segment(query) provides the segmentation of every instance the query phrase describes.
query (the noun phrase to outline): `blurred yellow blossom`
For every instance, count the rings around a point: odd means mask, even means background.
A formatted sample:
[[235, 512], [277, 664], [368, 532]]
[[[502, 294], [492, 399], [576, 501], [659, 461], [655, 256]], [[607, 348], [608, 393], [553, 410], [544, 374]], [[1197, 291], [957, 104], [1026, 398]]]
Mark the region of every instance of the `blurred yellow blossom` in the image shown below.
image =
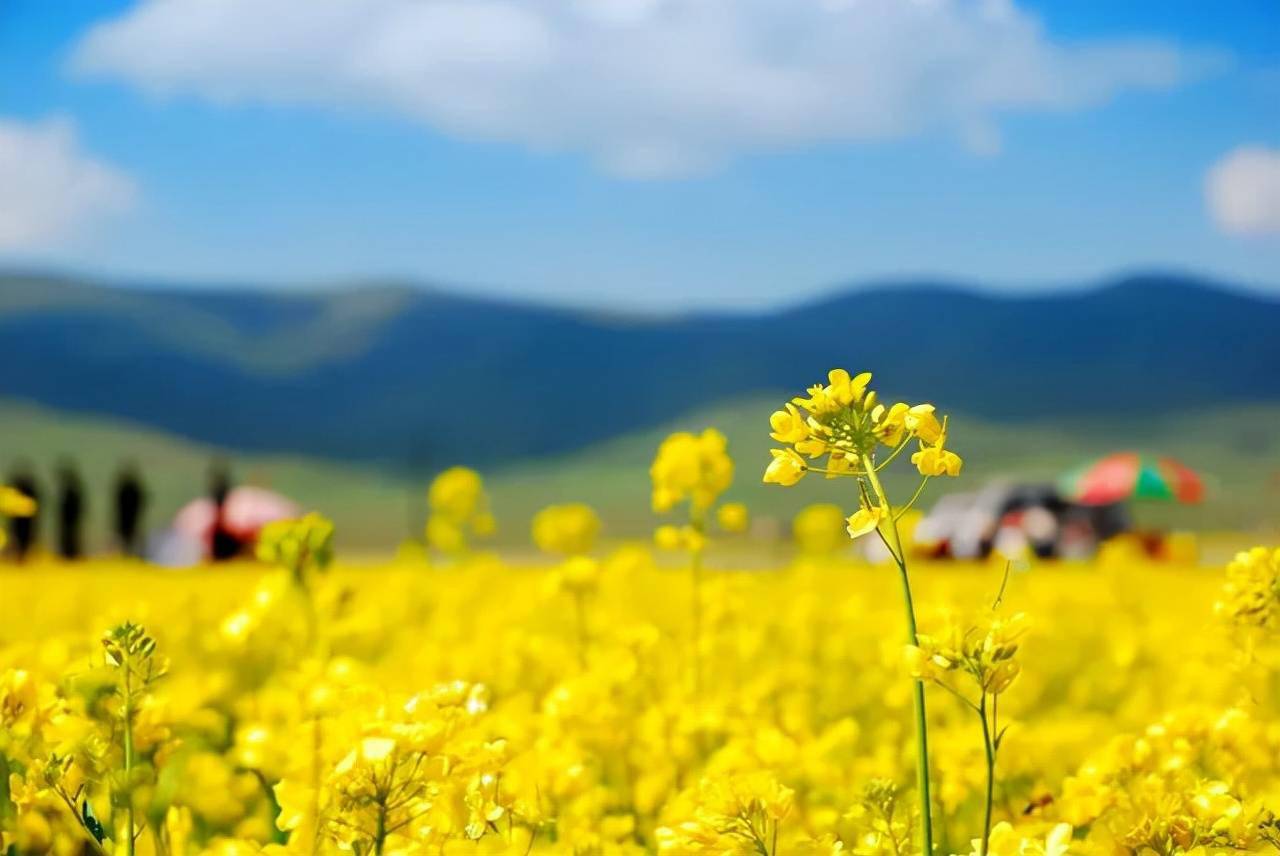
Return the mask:
[[581, 502], [562, 505], [549, 506], [536, 514], [532, 523], [532, 536], [535, 544], [544, 552], [565, 555], [588, 554], [593, 548], [601, 526], [599, 518], [593, 509]]
[[469, 468], [457, 466], [443, 471], [434, 478], [428, 490], [428, 504], [429, 514], [425, 531], [426, 540], [429, 546], [448, 554], [462, 554], [468, 549], [471, 536], [485, 537], [493, 534], [496, 528], [495, 520], [489, 508], [489, 499], [479, 474]]
[[747, 531], [750, 520], [747, 507], [741, 503], [726, 503], [717, 508], [717, 523], [720, 529], [729, 533], [742, 533]]
[[731, 485], [734, 472], [733, 464], [727, 453], [727, 443], [723, 434], [711, 427], [698, 434], [683, 432], [672, 434], [661, 443], [650, 470], [653, 487], [652, 504], [654, 510], [660, 512], [668, 511], [681, 502], [688, 500], [693, 509], [704, 511], [712, 506], [719, 495]]

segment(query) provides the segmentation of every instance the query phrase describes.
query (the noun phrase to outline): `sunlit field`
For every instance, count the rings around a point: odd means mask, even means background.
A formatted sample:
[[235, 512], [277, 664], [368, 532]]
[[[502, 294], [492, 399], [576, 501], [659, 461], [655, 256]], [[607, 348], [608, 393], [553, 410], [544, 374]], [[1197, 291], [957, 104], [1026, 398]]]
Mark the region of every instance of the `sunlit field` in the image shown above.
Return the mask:
[[[334, 526], [318, 514], [266, 525], [255, 558], [175, 572], [115, 558], [60, 564], [40, 560], [0, 571], [0, 812], [8, 854], [398, 853], [912, 854], [1215, 853], [1279, 848], [1280, 703], [1280, 552], [1262, 547], [1208, 567], [1189, 551], [1153, 561], [1132, 538], [1110, 540], [1092, 560], [1059, 561], [997, 555], [980, 562], [935, 561], [912, 534], [928, 482], [961, 476], [948, 422], [926, 405], [878, 405], [865, 377], [836, 373], [772, 415], [776, 453], [748, 476], [790, 488], [809, 478], [847, 478], [850, 507], [810, 506], [798, 516], [785, 551], [741, 540], [751, 510], [719, 499], [736, 472], [723, 438], [714, 430], [668, 437], [653, 459], [652, 508], [666, 520], [650, 542], [601, 546], [602, 521], [586, 505], [552, 505], [528, 524], [538, 557], [505, 558], [483, 547], [494, 526], [479, 475], [456, 467], [432, 483], [423, 542], [388, 562], [355, 562], [333, 553]], [[920, 490], [891, 502], [877, 474], [890, 465], [915, 473]], [[883, 561], [852, 558], [849, 539], [879, 539]], [[8, 513], [24, 514], [20, 499], [7, 496]]]
[[[765, 571], [709, 571], [703, 581], [699, 687], [693, 687], [692, 590], [680, 567], [655, 568], [640, 549], [607, 557], [577, 625], [573, 599], [555, 570], [478, 560], [442, 568], [409, 561], [352, 570], [339, 564], [303, 594], [287, 573], [249, 565], [177, 575], [115, 562], [69, 568], [33, 567], [3, 575], [0, 712], [10, 781], [6, 840], [23, 852], [84, 850], [81, 825], [43, 780], [51, 763], [61, 791], [85, 795], [108, 830], [119, 829], [122, 755], [112, 669], [103, 664], [102, 630], [130, 620], [146, 625], [170, 671], [138, 700], [134, 753], [139, 852], [251, 851], [275, 841], [308, 851], [321, 830], [324, 849], [377, 845], [376, 792], [393, 790], [384, 850], [608, 851], [753, 852], [757, 844], [736, 816], [744, 813], [770, 853], [843, 847], [858, 853], [906, 853], [913, 831], [910, 696], [894, 578], [886, 567], [808, 563]], [[1222, 572], [1134, 563], [1033, 568], [1010, 578], [1000, 612], [1026, 612], [1032, 624], [1016, 655], [1022, 672], [1001, 699], [1000, 722], [1010, 726], [1000, 750], [994, 820], [1013, 824], [1017, 841], [992, 845], [1013, 853], [1068, 822], [1082, 852], [1184, 852], [1200, 843], [1262, 848], [1280, 780], [1277, 656], [1263, 643], [1247, 653], [1213, 608], [1226, 580]], [[980, 728], [974, 715], [946, 691], [928, 692], [939, 852], [968, 853], [981, 825], [985, 769]], [[952, 611], [986, 612], [1000, 586], [1000, 568], [916, 565], [922, 629], [940, 628]], [[317, 639], [308, 642], [307, 597], [315, 603]]]

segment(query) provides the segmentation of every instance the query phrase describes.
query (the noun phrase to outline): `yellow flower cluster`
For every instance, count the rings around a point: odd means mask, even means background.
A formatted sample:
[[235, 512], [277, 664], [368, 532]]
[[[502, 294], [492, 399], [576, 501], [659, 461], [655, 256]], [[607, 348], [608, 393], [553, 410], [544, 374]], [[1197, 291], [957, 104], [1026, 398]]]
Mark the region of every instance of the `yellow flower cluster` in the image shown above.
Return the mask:
[[[487, 707], [485, 687], [460, 683], [445, 684], [403, 699], [385, 698], [377, 691], [343, 686], [340, 675], [332, 691], [334, 707], [322, 722], [299, 723], [302, 729], [315, 732], [316, 752], [299, 762], [271, 789], [280, 807], [276, 827], [289, 834], [285, 850], [305, 854], [327, 845], [345, 852], [370, 853], [443, 846], [449, 839], [478, 840], [493, 831], [513, 805], [513, 790], [503, 795], [498, 784], [506, 762], [506, 744], [501, 738], [491, 739], [481, 724]], [[353, 709], [337, 705], [343, 699], [358, 702]]]
[[[866, 372], [853, 376], [843, 369], [832, 369], [827, 384], [810, 387], [807, 396], [795, 398], [770, 416], [771, 437], [788, 448], [772, 450], [773, 460], [764, 473], [764, 482], [787, 486], [797, 484], [811, 469], [833, 477], [844, 475], [865, 475], [874, 469], [877, 447], [888, 447], [891, 458], [901, 452], [913, 438], [919, 440], [919, 449], [910, 457], [922, 476], [958, 476], [963, 465], [959, 456], [945, 447], [947, 437], [945, 421], [938, 421], [933, 405], [896, 403], [886, 406], [868, 386], [872, 376]], [[826, 457], [824, 467], [810, 462]]]
[[567, 557], [550, 579], [550, 589], [554, 592], [567, 591], [574, 596], [576, 618], [579, 625], [579, 640], [584, 649], [580, 654], [584, 657], [587, 633], [584, 596], [594, 590], [599, 583], [600, 563], [587, 554], [593, 549], [601, 526], [600, 521], [594, 510], [585, 504], [573, 503], [546, 507], [534, 516], [531, 529], [534, 542], [543, 552]]
[[1280, 622], [1280, 549], [1257, 547], [1236, 555], [1226, 569], [1227, 580], [1224, 586], [1222, 598], [1217, 604], [1218, 613], [1238, 624], [1261, 628], [1275, 628]]
[[655, 512], [667, 512], [682, 502], [689, 500], [693, 512], [700, 513], [710, 509], [720, 495], [731, 485], [734, 473], [734, 465], [727, 452], [727, 441], [723, 434], [711, 427], [698, 434], [680, 432], [672, 434], [663, 441], [651, 466], [650, 473], [653, 485], [652, 506]]
[[537, 547], [546, 553], [570, 556], [589, 553], [593, 549], [601, 527], [600, 519], [591, 507], [580, 503], [549, 506], [536, 514], [532, 522], [532, 538]]
[[791, 811], [795, 792], [781, 784], [768, 772], [752, 772], [704, 779], [692, 795], [676, 798], [689, 801], [692, 818], [672, 827], [659, 827], [655, 833], [659, 852], [673, 856], [693, 856], [699, 854], [760, 854], [764, 856], [777, 856], [779, 825]]
[[722, 504], [717, 510], [717, 526], [726, 533], [739, 534], [747, 531], [750, 521], [749, 511], [743, 503], [731, 502]]
[[[951, 622], [944, 632], [936, 636], [920, 634], [916, 645], [908, 645], [905, 650], [908, 669], [916, 679], [944, 683], [948, 671], [966, 674], [980, 692], [995, 695], [1004, 692], [1019, 674], [1021, 666], [1015, 658], [1021, 638], [1030, 627], [1026, 614], [1018, 613], [1005, 619], [993, 614], [969, 622]], [[962, 688], [948, 687], [957, 692], [963, 692]]]
[[259, 535], [256, 547], [256, 555], [264, 563], [289, 568], [300, 581], [313, 572], [323, 571], [332, 560], [334, 527], [331, 521], [316, 513], [312, 512], [299, 519], [288, 519], [271, 522], [264, 526]]
[[1257, 768], [1248, 756], [1257, 751], [1275, 753], [1278, 742], [1273, 722], [1258, 720], [1239, 707], [1216, 711], [1194, 708], [1170, 713], [1137, 734], [1114, 737], [1062, 783], [1061, 813], [1131, 852], [1180, 853], [1246, 852], [1280, 847], [1280, 824], [1276, 819], [1273, 779], [1258, 790]]
[[[877, 531], [898, 542], [897, 522], [913, 508], [930, 477], [960, 475], [962, 459], [947, 447], [947, 419], [938, 420], [933, 404], [882, 404], [874, 390], [869, 390], [870, 372], [852, 376], [844, 369], [830, 370], [827, 384], [810, 387], [807, 397], [797, 397], [770, 416], [771, 438], [787, 446], [771, 450], [772, 460], [764, 472], [763, 482], [792, 487], [812, 470], [833, 478], [844, 476], [856, 478], [860, 495], [859, 508], [845, 521], [848, 535], [855, 539]], [[911, 500], [898, 509], [891, 506], [878, 475], [914, 441], [918, 441], [918, 449], [910, 456], [922, 479]], [[899, 543], [886, 543], [893, 554], [904, 561]], [[881, 449], [889, 450], [878, 460]]]
[[[696, 618], [673, 590], [673, 575], [636, 545], [588, 559], [599, 565], [588, 597], [547, 596], [548, 582], [565, 569], [474, 556], [441, 573], [408, 561], [378, 567], [335, 563], [297, 584], [297, 558], [322, 554], [329, 538], [323, 519], [309, 518], [273, 529], [265, 550], [282, 568], [248, 564], [172, 575], [123, 561], [64, 566], [38, 562], [0, 574], [0, 850], [12, 856], [335, 856], [497, 854], [904, 856], [920, 848], [910, 736], [911, 682], [903, 676], [900, 615], [881, 606], [899, 595], [900, 581], [863, 565], [702, 569], [702, 609]], [[923, 633], [909, 658], [938, 701], [929, 708], [936, 853], [981, 856], [1264, 853], [1280, 843], [1280, 640], [1264, 634], [1244, 660], [1235, 637], [1209, 619], [1223, 574], [1133, 560], [1118, 572], [1048, 565], [1008, 579], [1004, 600], [1037, 617], [1034, 635], [1021, 616], [990, 609], [964, 621], [950, 617], [950, 605], [987, 602], [994, 578], [981, 565], [915, 563]], [[983, 836], [987, 762], [972, 711], [949, 694], [998, 707], [1014, 724], [1002, 736], [989, 835]], [[1226, 591], [1266, 575], [1271, 549], [1232, 563]], [[685, 680], [695, 637], [702, 671], [696, 687]], [[573, 604], [589, 604], [584, 625], [566, 616]]]
[[1043, 838], [1038, 836], [1030, 837], [1019, 834], [1010, 823], [1002, 821], [993, 828], [985, 852], [982, 848], [982, 841], [976, 838], [972, 843], [971, 856], [1064, 856], [1071, 850], [1073, 830], [1069, 824], [1062, 823], [1054, 825]]
[[429, 546], [449, 554], [461, 554], [467, 550], [471, 536], [483, 537], [493, 533], [497, 526], [489, 509], [489, 500], [480, 475], [467, 467], [454, 467], [444, 471], [435, 477], [428, 490], [428, 503], [429, 515], [426, 526], [426, 539]]
[[676, 551], [683, 550], [693, 554], [701, 553], [706, 547], [707, 539], [700, 530], [690, 525], [680, 526], [665, 524], [656, 528], [654, 534], [655, 545], [662, 550]]

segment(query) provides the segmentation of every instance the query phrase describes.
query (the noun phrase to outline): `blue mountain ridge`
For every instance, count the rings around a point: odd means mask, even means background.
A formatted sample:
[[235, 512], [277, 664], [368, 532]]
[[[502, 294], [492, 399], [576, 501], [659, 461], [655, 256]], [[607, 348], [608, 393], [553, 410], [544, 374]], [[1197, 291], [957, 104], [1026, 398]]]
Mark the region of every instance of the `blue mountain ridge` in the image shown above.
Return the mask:
[[1188, 275], [1148, 274], [1116, 279], [1093, 288], [1008, 297], [921, 281], [857, 287], [805, 304], [762, 313], [706, 313], [660, 318], [598, 313], [496, 301], [415, 288], [375, 287], [313, 292], [106, 286], [64, 278], [14, 274], [0, 277], [0, 338], [8, 355], [0, 380], [0, 396], [128, 419], [230, 449], [291, 452], [419, 470], [456, 462], [488, 464], [566, 451], [664, 422], [702, 404], [759, 392], [802, 389], [834, 366], [874, 369], [882, 391], [1006, 422], [1080, 414], [1162, 415], [1201, 407], [1280, 400], [1280, 301]]

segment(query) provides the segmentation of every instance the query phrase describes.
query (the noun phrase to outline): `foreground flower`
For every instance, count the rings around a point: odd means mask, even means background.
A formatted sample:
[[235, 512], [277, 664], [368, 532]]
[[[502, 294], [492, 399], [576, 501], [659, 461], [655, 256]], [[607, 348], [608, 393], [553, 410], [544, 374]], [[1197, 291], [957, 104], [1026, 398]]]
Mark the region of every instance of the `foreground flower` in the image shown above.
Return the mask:
[[1060, 823], [1051, 828], [1044, 838], [1022, 836], [1007, 822], [1002, 821], [992, 828], [989, 842], [985, 850], [981, 839], [973, 839], [970, 856], [1064, 856], [1070, 852], [1072, 837], [1072, 827], [1065, 823]]
[[[932, 404], [880, 404], [876, 393], [868, 389], [871, 373], [853, 376], [841, 368], [828, 373], [828, 384], [810, 387], [807, 396], [795, 398], [770, 416], [771, 438], [785, 445], [772, 451], [773, 460], [765, 471], [764, 482], [788, 486], [796, 484], [810, 469], [833, 476], [870, 477], [878, 447], [890, 448], [890, 458], [897, 456], [912, 438], [919, 440], [921, 449], [913, 457], [922, 475], [958, 475], [962, 464], [959, 456], [945, 447], [946, 434], [945, 419], [939, 420]], [[825, 462], [809, 464], [804, 460], [817, 461], [825, 457]]]
[[[785, 446], [771, 451], [772, 458], [763, 475], [764, 482], [793, 487], [810, 471], [822, 472], [827, 478], [855, 478], [858, 510], [847, 518], [847, 533], [854, 539], [876, 532], [898, 568], [901, 577], [909, 646], [917, 646], [916, 618], [904, 547], [897, 521], [910, 512], [932, 476], [960, 474], [961, 459], [945, 447], [946, 419], [939, 420], [932, 404], [880, 403], [876, 392], [868, 388], [872, 375], [866, 372], [854, 375], [839, 367], [828, 372], [827, 383], [810, 386], [805, 397], [797, 397], [770, 416], [771, 438]], [[925, 700], [922, 681], [917, 680], [913, 689], [913, 707], [916, 729], [918, 799], [920, 808], [922, 856], [933, 856], [932, 803]], [[909, 501], [895, 510], [878, 474], [903, 452], [914, 438], [921, 448], [911, 457], [923, 479]], [[800, 410], [808, 414], [802, 421]]]
[[710, 856], [714, 854], [755, 853], [761, 856], [778, 856], [778, 827], [791, 811], [795, 792], [781, 784], [767, 771], [704, 779], [693, 794], [695, 806], [692, 818], [656, 830], [659, 852], [673, 856]]

